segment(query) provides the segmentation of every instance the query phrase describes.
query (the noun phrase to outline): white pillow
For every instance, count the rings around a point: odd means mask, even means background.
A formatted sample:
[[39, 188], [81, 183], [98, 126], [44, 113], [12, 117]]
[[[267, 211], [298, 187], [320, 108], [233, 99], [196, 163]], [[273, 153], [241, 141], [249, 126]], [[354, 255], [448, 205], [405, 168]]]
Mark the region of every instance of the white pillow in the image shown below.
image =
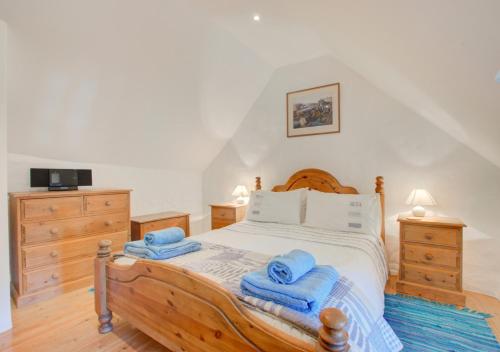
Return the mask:
[[314, 227], [342, 231], [371, 234], [379, 238], [381, 230], [381, 208], [379, 194], [367, 195], [358, 195], [327, 193], [312, 191], [308, 192], [306, 216], [304, 225]]
[[261, 222], [273, 222], [287, 224], [301, 224], [304, 220], [306, 200], [307, 191], [303, 189], [286, 192], [259, 191], [252, 192], [250, 199], [246, 219]]

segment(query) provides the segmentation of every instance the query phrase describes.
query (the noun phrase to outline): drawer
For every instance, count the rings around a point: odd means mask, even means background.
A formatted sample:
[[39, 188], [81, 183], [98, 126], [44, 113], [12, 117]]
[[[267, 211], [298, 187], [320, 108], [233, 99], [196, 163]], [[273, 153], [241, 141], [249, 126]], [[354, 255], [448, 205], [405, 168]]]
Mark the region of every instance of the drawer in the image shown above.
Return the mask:
[[94, 271], [94, 258], [90, 257], [82, 260], [65, 263], [58, 266], [53, 267], [41, 270], [34, 271], [23, 274], [24, 293], [32, 292], [59, 285], [63, 283], [68, 282], [89, 276], [92, 276]]
[[[155, 221], [142, 224], [142, 227], [143, 233], [147, 233], [147, 232], [159, 230], [171, 227], [178, 227], [182, 228], [186, 233], [187, 231], [187, 217], [176, 217], [178, 218], [173, 218]], [[187, 232], [186, 235], [188, 235]]]
[[403, 226], [403, 240], [406, 241], [447, 246], [458, 247], [459, 235], [457, 229], [452, 228], [440, 227], [420, 226], [410, 225], [408, 224]]
[[461, 290], [461, 284], [458, 271], [444, 270], [434, 269], [426, 267], [407, 264], [402, 264], [401, 271], [401, 279], [405, 281], [412, 282], [423, 285], [432, 286], [444, 289], [453, 290]]
[[92, 234], [109, 233], [113, 233], [122, 231], [126, 231], [128, 232], [130, 224], [128, 213], [118, 213], [116, 214], [110, 214], [91, 217], [87, 217], [86, 233]]
[[48, 219], [46, 220], [68, 218], [82, 216], [82, 197], [61, 197], [59, 198], [31, 199], [21, 201], [22, 216], [22, 220], [29, 220]]
[[235, 217], [235, 209], [233, 208], [225, 208], [213, 207], [212, 210], [212, 218], [214, 219], [227, 220], [233, 220]]
[[460, 269], [460, 256], [458, 250], [418, 245], [415, 244], [403, 243], [402, 251], [402, 257], [404, 261], [412, 262], [418, 264], [434, 265], [447, 267], [451, 269]]
[[123, 250], [123, 245], [127, 240], [127, 232], [96, 236], [88, 237], [72, 241], [58, 242], [48, 245], [29, 247], [22, 249], [23, 265], [25, 269], [31, 269], [51, 265], [62, 263], [70, 260], [83, 259], [86, 257], [95, 257], [97, 250], [99, 240], [108, 239], [112, 241], [112, 251]]
[[129, 210], [129, 194], [106, 194], [104, 195], [97, 195], [85, 196], [85, 210], [87, 214], [107, 212], [125, 211]]
[[92, 233], [110, 233], [128, 230], [128, 213], [123, 213], [119, 214], [111, 214], [88, 217], [82, 217], [75, 219], [55, 221], [51, 221], [27, 223], [21, 225], [22, 239], [22, 244], [35, 244], [35, 243], [65, 239]]
[[212, 219], [212, 229], [217, 229], [228, 226], [234, 223], [234, 222], [235, 221], [227, 219], [229, 220]]

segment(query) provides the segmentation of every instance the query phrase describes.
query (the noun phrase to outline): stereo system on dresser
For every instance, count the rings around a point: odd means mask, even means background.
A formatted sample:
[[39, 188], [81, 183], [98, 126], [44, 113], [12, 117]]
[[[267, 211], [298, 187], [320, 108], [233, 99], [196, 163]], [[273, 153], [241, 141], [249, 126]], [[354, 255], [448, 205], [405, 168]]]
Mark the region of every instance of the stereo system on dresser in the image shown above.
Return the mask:
[[20, 306], [49, 298], [65, 292], [93, 285], [94, 261], [95, 253], [100, 240], [107, 239], [112, 241], [113, 250], [117, 251], [122, 249], [124, 243], [128, 240], [130, 232], [130, 190], [81, 190], [79, 191], [10, 193], [11, 279], [11, 292], [16, 305]]
[[78, 190], [78, 186], [92, 186], [92, 170], [86, 169], [50, 169], [30, 168], [30, 183], [31, 187], [47, 187], [49, 191], [59, 191]]

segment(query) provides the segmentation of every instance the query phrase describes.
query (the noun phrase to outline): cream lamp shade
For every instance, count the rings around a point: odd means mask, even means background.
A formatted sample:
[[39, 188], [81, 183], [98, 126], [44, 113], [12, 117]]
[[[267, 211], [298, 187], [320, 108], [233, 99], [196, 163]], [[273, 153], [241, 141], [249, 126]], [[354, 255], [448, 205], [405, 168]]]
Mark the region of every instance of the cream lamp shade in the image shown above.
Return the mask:
[[433, 206], [437, 205], [436, 201], [428, 191], [424, 189], [414, 189], [410, 194], [407, 199], [406, 204], [416, 206], [412, 210], [413, 215], [416, 217], [424, 217], [426, 212], [424, 206]]
[[237, 185], [234, 190], [232, 194], [233, 196], [237, 197], [236, 202], [236, 203], [240, 204], [244, 204], [246, 202], [247, 198], [249, 195], [249, 193], [245, 185]]

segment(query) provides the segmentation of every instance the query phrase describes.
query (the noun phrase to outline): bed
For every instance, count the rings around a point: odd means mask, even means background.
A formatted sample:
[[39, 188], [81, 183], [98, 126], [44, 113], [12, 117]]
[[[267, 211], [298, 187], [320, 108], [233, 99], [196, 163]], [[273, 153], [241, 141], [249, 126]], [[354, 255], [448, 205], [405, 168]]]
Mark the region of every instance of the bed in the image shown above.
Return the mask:
[[[338, 233], [334, 231], [300, 226], [246, 221], [197, 236], [207, 250], [163, 261], [141, 260], [123, 257], [111, 257], [110, 241], [101, 241], [95, 263], [95, 304], [101, 334], [112, 332], [112, 312], [116, 313], [172, 351], [211, 351], [215, 352], [250, 351], [316, 352], [351, 351], [399, 351], [401, 344], [383, 318], [384, 302], [383, 294], [387, 273], [383, 244], [384, 237], [383, 212], [384, 196], [383, 177], [376, 177], [376, 191], [380, 196], [382, 218], [380, 240], [371, 235]], [[220, 270], [225, 267], [237, 267], [223, 264], [218, 258], [235, 258], [234, 261], [262, 263], [272, 256], [299, 247], [314, 254], [319, 263], [334, 265], [350, 285], [345, 291], [345, 297], [321, 311], [318, 326], [303, 324], [317, 329], [316, 335], [302, 326], [299, 318], [294, 324], [285, 316], [274, 315], [267, 305], [253, 306], [231, 286], [234, 282], [233, 270]], [[284, 192], [305, 188], [331, 193], [358, 194], [356, 188], [343, 186], [330, 173], [317, 169], [305, 169], [297, 172], [284, 184], [273, 187], [274, 192]], [[256, 190], [261, 189], [261, 180], [257, 177]], [[360, 333], [369, 329], [369, 335]]]

